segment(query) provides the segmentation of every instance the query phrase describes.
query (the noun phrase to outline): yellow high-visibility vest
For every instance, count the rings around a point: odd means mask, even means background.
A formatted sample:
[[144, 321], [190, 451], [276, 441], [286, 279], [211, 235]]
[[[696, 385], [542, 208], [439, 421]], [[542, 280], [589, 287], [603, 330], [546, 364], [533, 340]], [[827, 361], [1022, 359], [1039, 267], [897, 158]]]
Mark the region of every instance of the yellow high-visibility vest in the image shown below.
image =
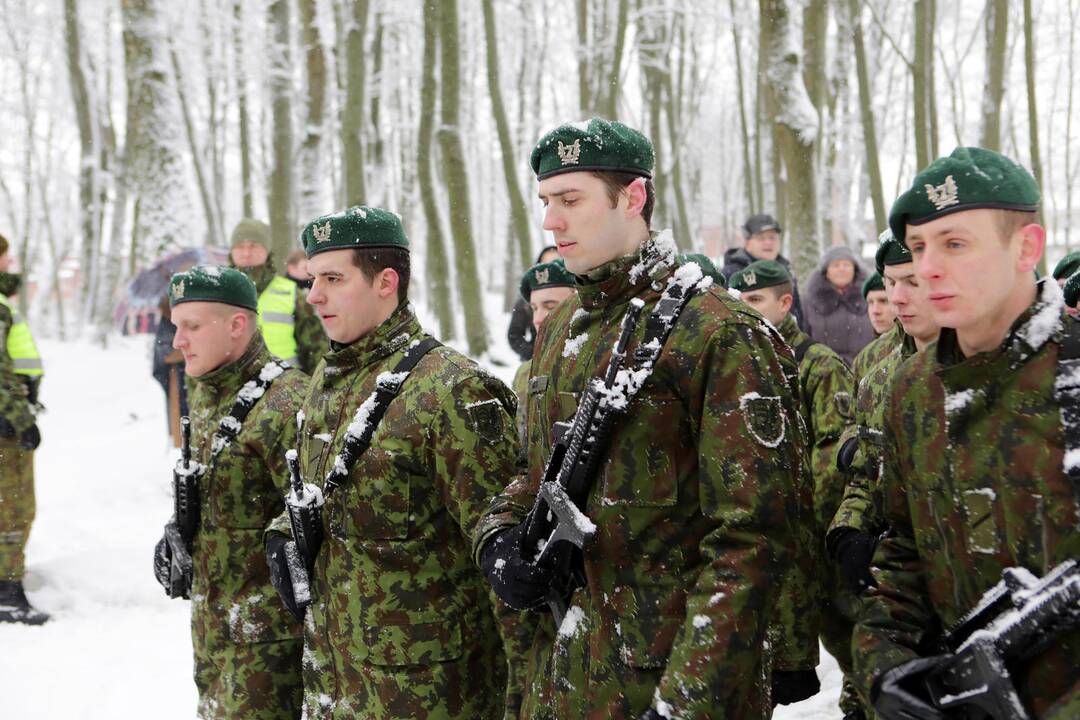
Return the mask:
[[7, 351], [12, 360], [15, 373], [31, 376], [43, 376], [43, 363], [29, 327], [22, 318], [17, 308], [12, 305], [6, 296], [0, 295], [0, 304], [9, 309], [13, 318], [12, 325], [8, 333], [7, 344]]
[[297, 345], [294, 334], [297, 291], [296, 283], [282, 276], [275, 276], [260, 296], [258, 302], [258, 313], [259, 325], [269, 352], [277, 358], [284, 360], [294, 367], [299, 367], [297, 352]]

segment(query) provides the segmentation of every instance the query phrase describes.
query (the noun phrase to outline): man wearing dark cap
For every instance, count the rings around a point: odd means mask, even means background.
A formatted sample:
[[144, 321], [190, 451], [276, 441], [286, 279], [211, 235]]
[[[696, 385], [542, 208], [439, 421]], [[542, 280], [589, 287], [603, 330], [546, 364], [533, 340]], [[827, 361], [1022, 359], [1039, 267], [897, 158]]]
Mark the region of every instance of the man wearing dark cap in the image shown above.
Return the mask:
[[488, 501], [517, 470], [518, 445], [514, 424], [515, 401], [510, 390], [467, 358], [434, 340], [421, 326], [408, 300], [411, 263], [409, 244], [398, 215], [379, 208], [359, 206], [311, 220], [301, 233], [313, 282], [309, 296], [332, 344], [314, 373], [302, 410], [305, 419], [298, 450], [303, 480], [321, 489], [323, 540], [310, 571], [310, 606], [301, 607], [286, 564], [291, 538], [289, 520], [280, 516], [266, 533], [267, 555], [283, 601], [305, 615], [304, 705], [306, 718], [432, 718], [478, 720], [516, 717], [522, 682], [507, 675], [523, 671], [524, 664], [515, 660], [516, 614], [494, 606], [490, 590], [471, 557], [470, 534]]
[[[1077, 324], [1067, 319], [1060, 288], [1053, 280], [1036, 281], [1034, 272], [1044, 248], [1045, 230], [1035, 221], [1041, 192], [1029, 172], [1005, 156], [980, 148], [961, 148], [925, 167], [892, 206], [889, 221], [894, 235], [912, 252], [916, 282], [925, 286], [934, 320], [943, 327], [937, 341], [901, 365], [892, 378], [883, 421], [884, 458], [881, 485], [885, 520], [889, 528], [874, 553], [872, 582], [854, 635], [855, 673], [879, 718], [944, 718], [929, 695], [925, 677], [939, 667], [941, 635], [975, 607], [1008, 567], [1027, 577], [1040, 577], [1064, 561], [1080, 557], [1080, 521], [1075, 458], [1080, 451], [1075, 364], [1080, 354]], [[1007, 671], [995, 671], [990, 660], [969, 695], [979, 696], [979, 683], [1011, 683], [1028, 716], [1040, 718], [1080, 718], [1080, 629], [1062, 631], [1024, 658], [1010, 659]]]
[[[874, 275], [868, 278], [862, 290], [871, 316], [871, 323], [877, 336], [859, 351], [852, 362], [852, 372], [856, 387], [870, 368], [892, 353], [903, 341], [903, 330], [895, 315], [895, 308], [889, 303], [882, 263], [878, 262]], [[879, 331], [872, 315], [870, 299], [873, 295], [877, 303], [882, 297], [874, 295], [874, 290], [879, 284], [891, 319], [888, 327], [883, 331]], [[896, 243], [891, 231], [887, 228], [878, 236], [879, 256], [882, 252], [882, 248], [889, 247], [890, 257], [898, 262], [910, 263], [910, 255], [901, 242], [903, 257], [895, 251]], [[879, 279], [874, 281], [875, 276]]]
[[[791, 272], [790, 261], [781, 255], [782, 229], [777, 220], [768, 214], [756, 214], [749, 217], [740, 229], [744, 240], [744, 247], [728, 249], [724, 255], [724, 262], [721, 272], [728, 281], [734, 273], [743, 269], [756, 260], [774, 260], [784, 265]], [[797, 280], [792, 272], [793, 296], [792, 313], [803, 332], [810, 333], [810, 328], [802, 307]]]
[[29, 327], [12, 300], [21, 285], [21, 276], [10, 271], [12, 262], [7, 239], [0, 234], [0, 623], [10, 622], [38, 625], [48, 621], [49, 615], [31, 606], [24, 591], [25, 550], [36, 509], [34, 488], [33, 455], [41, 440], [35, 417], [39, 408], [37, 397], [43, 373], [42, 361]]
[[[197, 479], [198, 524], [188, 548], [193, 566], [191, 587], [183, 596], [191, 598], [191, 621], [199, 718], [256, 718], [294, 720], [301, 715], [301, 626], [278, 602], [263, 556], [262, 532], [280, 511], [281, 499], [289, 489], [285, 452], [296, 444], [296, 418], [308, 377], [270, 355], [256, 323], [257, 296], [254, 284], [241, 271], [221, 266], [198, 266], [172, 277], [169, 288], [171, 317], [177, 328], [173, 343], [184, 355], [191, 423], [191, 456]], [[163, 537], [155, 549], [155, 575], [168, 592], [170, 585], [171, 549]]]
[[862, 294], [867, 306], [868, 316], [876, 336], [880, 336], [894, 327], [895, 314], [888, 300], [882, 276], [875, 271], [862, 285]]
[[[1066, 254], [1056, 265], [1052, 273], [1053, 277], [1064, 291], [1068, 280], [1080, 270], [1080, 250]], [[1074, 303], [1069, 303], [1067, 293], [1066, 295], [1066, 310], [1070, 316], [1078, 317], [1078, 312]]]
[[[231, 264], [249, 276], [255, 284], [258, 295], [258, 323], [270, 353], [310, 374], [326, 349], [327, 340], [318, 319], [304, 297], [307, 281], [306, 277], [277, 274], [275, 262], [270, 251], [271, 239], [269, 226], [258, 220], [245, 218], [238, 223], [232, 233], [230, 255]], [[287, 271], [299, 272], [299, 268], [292, 270], [292, 266], [287, 266]]]
[[[647, 137], [621, 123], [596, 118], [555, 128], [538, 141], [530, 160], [545, 210], [544, 228], [552, 233], [568, 270], [576, 274], [577, 292], [558, 306], [539, 329], [527, 392], [527, 473], [513, 477], [475, 530], [474, 554], [496, 591], [510, 606], [544, 612], [523, 718], [560, 718], [763, 717], [769, 710], [764, 641], [777, 596], [776, 581], [793, 556], [801, 513], [811, 513], [812, 498], [798, 492], [806, 483], [795, 363], [778, 332], [706, 277], [697, 263], [678, 264], [671, 232], [651, 232], [653, 148]], [[581, 526], [596, 528], [577, 568], [584, 585], [561, 595], [567, 606], [557, 626], [544, 603], [561, 576], [524, 542], [526, 516], [534, 505], [553, 441], [553, 423], [571, 420], [583, 394], [608, 372], [620, 326], [632, 306], [642, 309], [608, 398], [622, 409], [608, 437], [594, 440], [604, 448], [581, 499]]]
[[[818, 660], [818, 636], [820, 632], [827, 648], [839, 659], [841, 666], [850, 669], [850, 620], [847, 624], [846, 639], [825, 631], [844, 622], [829, 600], [835, 583], [821, 571], [820, 553], [824, 532], [842, 497], [845, 481], [835, 462], [840, 437], [852, 420], [853, 388], [850, 372], [843, 360], [823, 343], [816, 342], [799, 329], [790, 312], [792, 300], [791, 276], [786, 267], [774, 260], [759, 260], [730, 276], [731, 287], [741, 293], [741, 300], [755, 309], [779, 330], [793, 350], [798, 363], [802, 414], [807, 430], [807, 451], [811, 460], [815, 512], [804, 528], [804, 552], [808, 554], [807, 562], [794, 564], [782, 583], [777, 619], [770, 631], [773, 667], [791, 672], [791, 688], [774, 687], [774, 700], [786, 691], [805, 690], [797, 699], [815, 694], [819, 686], [815, 671]], [[804, 566], [812, 569], [809, 574], [803, 572]]]

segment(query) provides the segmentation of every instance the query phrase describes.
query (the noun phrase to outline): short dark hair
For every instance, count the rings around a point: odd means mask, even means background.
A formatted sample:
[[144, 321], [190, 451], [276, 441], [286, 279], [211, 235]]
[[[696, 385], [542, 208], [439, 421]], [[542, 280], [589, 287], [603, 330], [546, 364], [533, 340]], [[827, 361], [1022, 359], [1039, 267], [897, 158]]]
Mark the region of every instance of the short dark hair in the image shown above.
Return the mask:
[[773, 292], [774, 297], [778, 299], [787, 294], [794, 295], [793, 285], [790, 281], [777, 284], [768, 288]]
[[399, 280], [397, 291], [397, 298], [399, 305], [407, 301], [407, 296], [411, 270], [410, 259], [410, 253], [407, 249], [399, 247], [378, 247], [376, 248], [353, 248], [353, 264], [360, 269], [366, 280], [371, 282], [376, 274], [387, 268], [393, 269], [397, 273]]
[[1030, 224], [1037, 223], [1037, 212], [1031, 211], [1002, 209], [998, 213], [998, 226], [1003, 239], [1007, 241], [1014, 233], [1023, 227]]
[[286, 266], [293, 265], [307, 258], [305, 251], [302, 249], [293, 249], [286, 257]]
[[[627, 186], [643, 176], [635, 173], [614, 171], [592, 171], [592, 175], [600, 179], [604, 184], [612, 207], [616, 206], [620, 194], [625, 192]], [[646, 226], [651, 229], [651, 220], [655, 203], [655, 192], [653, 183], [651, 178], [644, 178], [645, 184], [646, 197], [641, 214]]]

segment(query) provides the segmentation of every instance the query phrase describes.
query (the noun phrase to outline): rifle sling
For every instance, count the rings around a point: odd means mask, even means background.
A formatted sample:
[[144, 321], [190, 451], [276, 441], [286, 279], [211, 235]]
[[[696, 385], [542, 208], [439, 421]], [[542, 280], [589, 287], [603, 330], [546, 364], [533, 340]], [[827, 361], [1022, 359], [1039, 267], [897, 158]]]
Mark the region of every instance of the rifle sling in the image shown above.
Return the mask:
[[797, 364], [801, 364], [806, 354], [811, 347], [818, 343], [811, 338], [808, 337], [794, 347], [794, 353]]
[[397, 395], [408, 376], [423, 357], [430, 351], [442, 345], [439, 341], [430, 337], [409, 348], [391, 372], [382, 374], [376, 379], [376, 391], [369, 396], [368, 400], [373, 400], [373, 405], [367, 417], [362, 433], [358, 436], [347, 432], [342, 449], [325, 478], [323, 490], [324, 497], [328, 498], [345, 480], [356, 463], [370, 445], [376, 430], [392, 401]]

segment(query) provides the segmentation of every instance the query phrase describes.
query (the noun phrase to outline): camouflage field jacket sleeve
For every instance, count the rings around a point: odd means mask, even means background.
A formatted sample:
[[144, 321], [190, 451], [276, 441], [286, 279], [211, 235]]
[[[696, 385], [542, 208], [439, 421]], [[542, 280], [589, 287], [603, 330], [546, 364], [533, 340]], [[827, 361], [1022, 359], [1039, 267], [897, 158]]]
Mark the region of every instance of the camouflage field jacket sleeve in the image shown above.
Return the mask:
[[0, 417], [7, 421], [17, 435], [31, 426], [34, 422], [34, 416], [27, 397], [27, 386], [22, 377], [15, 372], [13, 362], [8, 352], [7, 345], [8, 335], [13, 322], [13, 315], [7, 307], [0, 306]]

